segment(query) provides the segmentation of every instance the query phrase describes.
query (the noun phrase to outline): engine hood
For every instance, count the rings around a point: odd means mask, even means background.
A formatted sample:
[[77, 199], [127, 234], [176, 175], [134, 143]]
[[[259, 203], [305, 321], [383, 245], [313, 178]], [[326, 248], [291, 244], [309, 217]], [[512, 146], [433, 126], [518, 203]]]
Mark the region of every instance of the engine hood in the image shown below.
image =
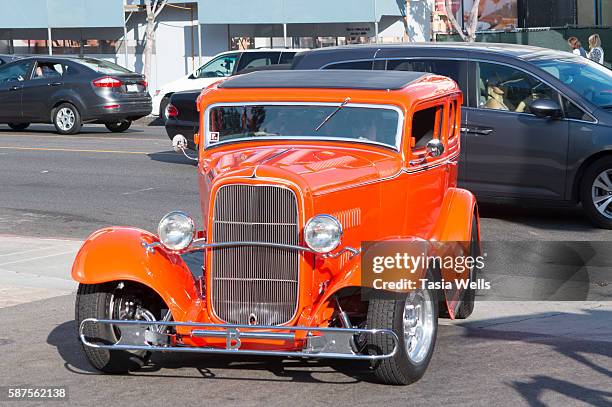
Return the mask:
[[401, 161], [398, 154], [390, 150], [388, 152], [379, 148], [367, 148], [302, 145], [281, 146], [277, 145], [269, 145], [214, 152], [204, 159], [204, 166], [208, 169], [212, 183], [226, 176], [240, 176], [252, 178], [280, 178], [288, 180], [315, 195], [319, 195], [374, 181], [397, 173], [401, 168]]

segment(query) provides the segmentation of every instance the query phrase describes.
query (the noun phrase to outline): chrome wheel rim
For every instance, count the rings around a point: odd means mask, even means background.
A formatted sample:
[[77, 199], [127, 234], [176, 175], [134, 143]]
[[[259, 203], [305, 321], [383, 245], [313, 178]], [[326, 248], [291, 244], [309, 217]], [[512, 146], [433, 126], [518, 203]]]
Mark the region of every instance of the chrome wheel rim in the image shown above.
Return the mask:
[[60, 129], [64, 131], [71, 130], [75, 123], [75, 114], [72, 109], [66, 107], [59, 110], [57, 114], [57, 124]]
[[403, 317], [404, 342], [407, 356], [412, 362], [417, 364], [423, 361], [427, 356], [431, 348], [433, 340], [435, 318], [432, 298], [429, 290], [414, 290], [408, 297], [405, 302]]
[[592, 186], [592, 199], [595, 207], [599, 213], [608, 219], [612, 219], [612, 169], [608, 169], [601, 172], [595, 179]]

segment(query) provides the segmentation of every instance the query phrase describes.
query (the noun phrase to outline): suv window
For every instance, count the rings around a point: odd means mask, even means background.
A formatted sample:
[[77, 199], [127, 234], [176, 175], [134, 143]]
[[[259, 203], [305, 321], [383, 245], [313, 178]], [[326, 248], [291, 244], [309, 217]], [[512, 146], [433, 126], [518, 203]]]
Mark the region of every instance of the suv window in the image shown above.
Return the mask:
[[327, 65], [322, 69], [341, 69], [362, 70], [372, 70], [372, 66], [373, 62], [372, 60], [365, 60], [363, 61], [356, 61], [336, 63]]
[[[409, 71], [426, 72], [449, 77], [457, 83], [465, 95], [467, 95], [467, 65], [465, 61], [455, 60], [421, 59], [400, 59], [396, 60], [387, 60], [387, 70], [396, 70]], [[467, 104], [467, 96], [464, 99], [464, 105]]]
[[557, 93], [550, 87], [530, 74], [515, 68], [504, 65], [492, 63], [477, 63], [477, 70], [476, 93], [478, 96], [477, 102], [479, 108], [507, 111], [522, 113], [529, 113], [529, 104], [536, 99], [543, 98], [558, 100]]
[[32, 74], [31, 79], [41, 79], [58, 78], [62, 76], [65, 70], [64, 65], [60, 63], [54, 62], [37, 62]]
[[3, 66], [0, 70], [0, 83], [4, 83], [16, 81], [24, 81], [29, 71], [33, 61], [24, 61], [26, 62], [15, 63], [17, 64], [7, 65]]
[[216, 58], [197, 69], [192, 75], [192, 78], [203, 78], [226, 77], [232, 74], [239, 55], [238, 53], [234, 54], [227, 54]]
[[291, 64], [296, 54], [296, 52], [282, 52], [279, 62], [279, 64]]
[[264, 66], [273, 65], [277, 64], [279, 60], [280, 56], [280, 52], [244, 52], [240, 58], [238, 67], [236, 71], [239, 72], [245, 69], [256, 68]]

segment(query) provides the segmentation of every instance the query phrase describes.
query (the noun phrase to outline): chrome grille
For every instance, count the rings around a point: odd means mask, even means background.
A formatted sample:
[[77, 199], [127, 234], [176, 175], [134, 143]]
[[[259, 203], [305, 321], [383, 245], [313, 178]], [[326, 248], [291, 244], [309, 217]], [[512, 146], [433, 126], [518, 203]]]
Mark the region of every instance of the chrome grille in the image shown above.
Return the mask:
[[[290, 321], [296, 310], [298, 298], [299, 251], [278, 248], [254, 246], [216, 248], [212, 251], [211, 286], [211, 299], [214, 311], [219, 318], [229, 323], [248, 324], [254, 315], [257, 325], [278, 325]], [[215, 197], [212, 237], [212, 242], [235, 242], [246, 241], [269, 242], [295, 245], [299, 244], [299, 236], [297, 202], [294, 193], [287, 188], [263, 185], [228, 185], [220, 188]]]

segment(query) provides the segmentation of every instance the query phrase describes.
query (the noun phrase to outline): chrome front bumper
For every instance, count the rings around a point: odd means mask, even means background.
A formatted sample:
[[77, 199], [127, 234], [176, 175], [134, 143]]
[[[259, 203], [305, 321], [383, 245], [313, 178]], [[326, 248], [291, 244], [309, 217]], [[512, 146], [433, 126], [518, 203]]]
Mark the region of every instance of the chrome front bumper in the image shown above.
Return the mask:
[[[176, 352], [211, 353], [273, 356], [313, 358], [324, 358], [370, 360], [379, 360], [392, 357], [398, 352], [399, 338], [392, 330], [384, 329], [332, 328], [284, 326], [260, 326], [229, 324], [217, 324], [129, 320], [104, 320], [89, 318], [82, 321], [79, 327], [79, 336], [84, 345], [93, 348], [117, 350], [134, 350]], [[191, 327], [191, 337], [200, 338], [225, 338], [225, 348], [218, 347], [174, 346], [160, 344], [168, 337], [163, 333], [163, 327]], [[296, 331], [306, 331], [306, 345], [301, 351], [241, 349], [241, 339], [252, 339], [294, 341]], [[391, 352], [379, 355], [357, 354], [352, 347], [354, 334], [387, 335], [393, 340], [393, 348]], [[121, 328], [121, 337], [117, 343], [111, 345], [91, 342], [84, 336], [83, 329], [88, 324], [110, 324]]]

